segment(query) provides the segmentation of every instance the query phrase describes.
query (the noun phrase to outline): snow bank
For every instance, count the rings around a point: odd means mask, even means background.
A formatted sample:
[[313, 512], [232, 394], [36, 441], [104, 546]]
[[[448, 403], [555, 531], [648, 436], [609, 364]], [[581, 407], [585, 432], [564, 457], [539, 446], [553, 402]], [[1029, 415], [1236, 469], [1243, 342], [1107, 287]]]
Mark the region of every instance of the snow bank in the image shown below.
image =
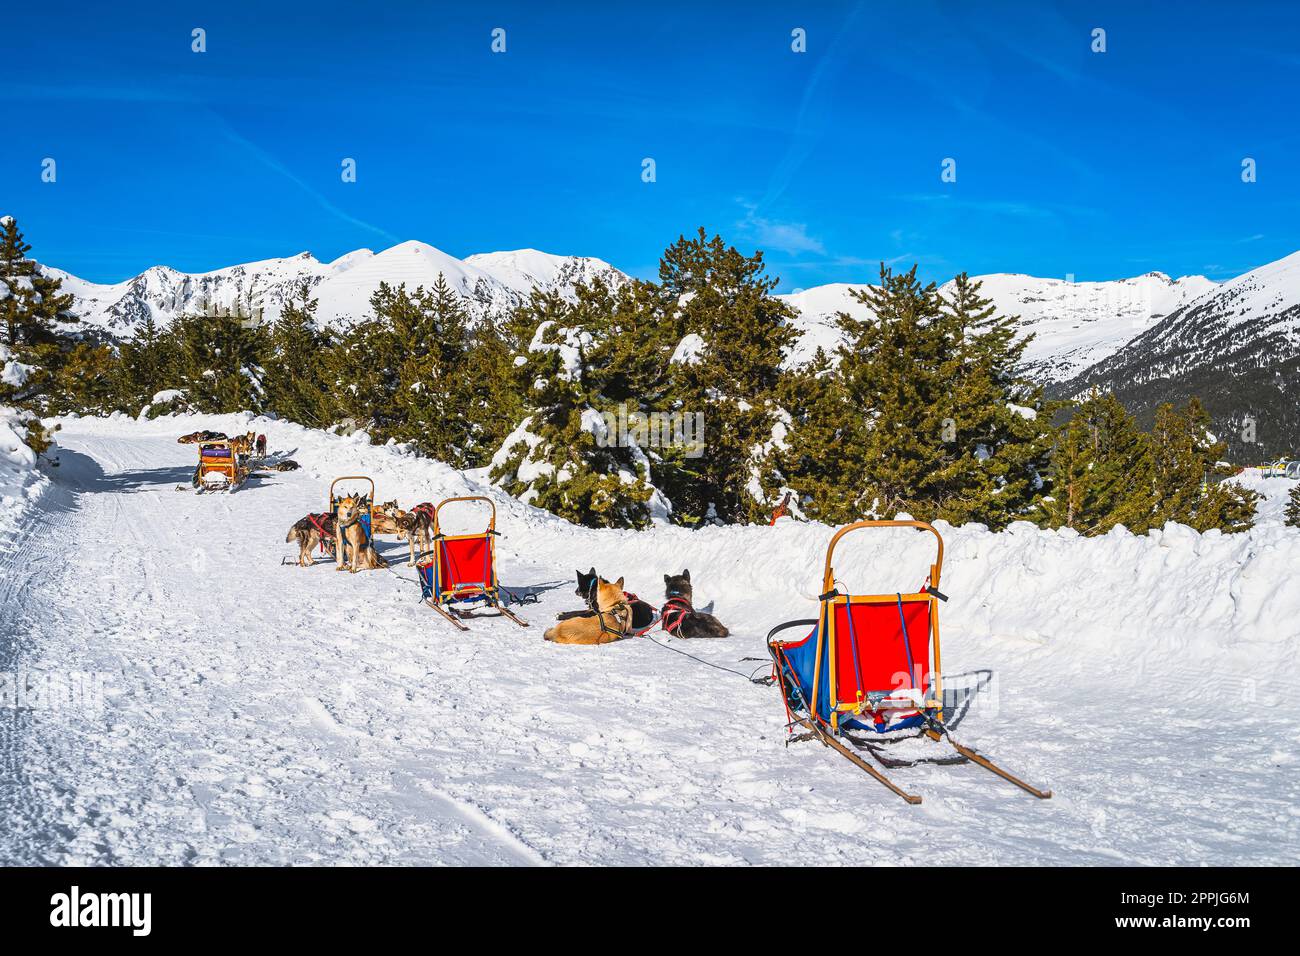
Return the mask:
[[23, 439], [26, 429], [24, 416], [10, 406], [0, 406], [0, 536], [8, 536], [18, 528], [22, 513], [44, 490], [49, 481], [36, 469], [37, 456]]
[[[941, 589], [951, 597], [943, 612], [945, 648], [986, 648], [998, 655], [1046, 654], [1056, 668], [1109, 669], [1107, 679], [1127, 673], [1139, 683], [1145, 674], [1181, 666], [1202, 673], [1257, 674], [1270, 667], [1294, 676], [1300, 641], [1300, 530], [1283, 526], [1280, 509], [1293, 482], [1247, 473], [1236, 480], [1265, 494], [1257, 527], [1245, 534], [1199, 533], [1175, 523], [1141, 536], [1121, 528], [1096, 539], [1019, 523], [997, 534], [978, 524], [956, 528], [938, 522], [946, 547]], [[724, 620], [745, 623], [759, 636], [779, 621], [815, 614], [826, 547], [834, 529], [819, 523], [784, 521], [775, 526], [714, 526], [697, 531], [661, 524], [643, 532], [581, 528], [518, 500], [468, 474], [417, 455], [401, 445], [371, 446], [362, 435], [338, 436], [260, 417], [184, 415], [139, 421], [119, 415], [95, 424], [100, 434], [175, 435], [201, 428], [260, 432], [324, 485], [337, 475], [362, 473], [374, 477], [380, 499], [397, 498], [404, 504], [459, 495], [484, 495], [496, 503], [503, 555], [542, 567], [559, 579], [591, 566], [628, 576], [628, 587], [658, 602], [664, 574], [690, 568], [697, 583], [697, 606], [712, 602]], [[884, 593], [921, 587], [933, 556], [932, 538], [907, 529], [857, 532], [841, 540], [834, 561], [836, 578], [856, 593]], [[471, 527], [480, 518], [461, 512]]]

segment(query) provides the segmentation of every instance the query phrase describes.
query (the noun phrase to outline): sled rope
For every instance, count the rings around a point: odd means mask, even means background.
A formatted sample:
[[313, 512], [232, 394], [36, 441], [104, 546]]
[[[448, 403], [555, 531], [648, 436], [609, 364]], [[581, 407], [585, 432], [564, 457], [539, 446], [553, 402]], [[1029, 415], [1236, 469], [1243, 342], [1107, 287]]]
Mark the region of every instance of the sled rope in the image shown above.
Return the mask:
[[683, 656], [703, 665], [742, 677], [751, 683], [763, 686], [768, 686], [775, 680], [771, 677], [756, 679], [753, 675], [767, 667], [760, 668], [749, 674], [705, 660], [680, 649], [661, 642], [648, 634], [644, 636], [649, 642]]

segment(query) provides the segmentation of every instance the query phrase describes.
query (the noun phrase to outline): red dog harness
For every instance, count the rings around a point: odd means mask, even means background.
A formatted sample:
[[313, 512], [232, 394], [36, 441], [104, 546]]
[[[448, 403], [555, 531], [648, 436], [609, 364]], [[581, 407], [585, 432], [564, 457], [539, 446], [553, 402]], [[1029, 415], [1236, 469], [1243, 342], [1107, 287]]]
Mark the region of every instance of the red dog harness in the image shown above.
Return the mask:
[[693, 605], [684, 597], [679, 596], [668, 599], [661, 610], [661, 619], [662, 629], [674, 637], [685, 616], [693, 611]]
[[325, 522], [333, 517], [328, 513], [323, 513], [313, 514], [309, 513], [306, 517], [316, 529], [319, 533], [320, 537], [320, 543], [319, 543], [321, 554], [326, 554], [326, 543], [327, 539], [332, 542], [334, 536], [332, 531], [327, 530], [325, 526]]

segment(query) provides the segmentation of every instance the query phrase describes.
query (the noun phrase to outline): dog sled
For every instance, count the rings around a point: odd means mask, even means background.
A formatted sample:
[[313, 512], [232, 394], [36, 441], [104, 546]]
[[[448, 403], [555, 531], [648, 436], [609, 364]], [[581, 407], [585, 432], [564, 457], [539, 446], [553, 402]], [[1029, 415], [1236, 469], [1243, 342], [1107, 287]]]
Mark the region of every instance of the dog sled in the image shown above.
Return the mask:
[[216, 439], [199, 443], [199, 460], [192, 483], [200, 493], [207, 491], [232, 491], [242, 485], [249, 475], [249, 469], [243, 457], [228, 439]]
[[[939, 590], [944, 544], [938, 531], [928, 523], [910, 520], [860, 521], [837, 530], [828, 545], [817, 619], [791, 621], [773, 628], [766, 637], [776, 682], [782, 690], [792, 740], [814, 739], [836, 751], [910, 804], [921, 804], [922, 798], [903, 789], [863, 757], [864, 753], [888, 769], [920, 763], [975, 763], [1041, 799], [1051, 798], [1051, 792], [1037, 789], [953, 738], [944, 722], [938, 615], [938, 602], [948, 600]], [[912, 527], [935, 535], [938, 551], [920, 591], [869, 595], [854, 594], [838, 589], [832, 563], [835, 547], [846, 534], [862, 529]], [[952, 746], [957, 755], [900, 762], [884, 757], [879, 744], [904, 739], [905, 734]], [[783, 631], [811, 625], [813, 630], [800, 640], [780, 640], [775, 637]]]
[[[447, 498], [436, 506], [433, 517], [432, 556], [417, 565], [423, 601], [459, 629], [465, 631], [470, 630], [463, 620], [472, 617], [470, 610], [475, 604], [494, 608], [502, 616], [523, 627], [530, 626], [506, 607], [500, 590], [495, 566], [496, 510], [492, 500], [481, 496]], [[447, 505], [475, 501], [486, 502], [491, 510], [487, 527], [484, 531], [457, 535], [445, 535], [440, 528]]]

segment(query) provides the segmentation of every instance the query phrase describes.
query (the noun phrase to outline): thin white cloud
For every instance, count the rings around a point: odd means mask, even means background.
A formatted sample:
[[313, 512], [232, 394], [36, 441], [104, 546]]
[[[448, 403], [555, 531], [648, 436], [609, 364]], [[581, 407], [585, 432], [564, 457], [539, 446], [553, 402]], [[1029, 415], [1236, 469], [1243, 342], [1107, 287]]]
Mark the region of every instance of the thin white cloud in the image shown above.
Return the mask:
[[765, 250], [774, 250], [793, 255], [807, 253], [822, 254], [826, 252], [821, 240], [809, 234], [807, 223], [774, 220], [759, 215], [757, 205], [742, 203], [747, 213], [737, 225], [741, 233]]

